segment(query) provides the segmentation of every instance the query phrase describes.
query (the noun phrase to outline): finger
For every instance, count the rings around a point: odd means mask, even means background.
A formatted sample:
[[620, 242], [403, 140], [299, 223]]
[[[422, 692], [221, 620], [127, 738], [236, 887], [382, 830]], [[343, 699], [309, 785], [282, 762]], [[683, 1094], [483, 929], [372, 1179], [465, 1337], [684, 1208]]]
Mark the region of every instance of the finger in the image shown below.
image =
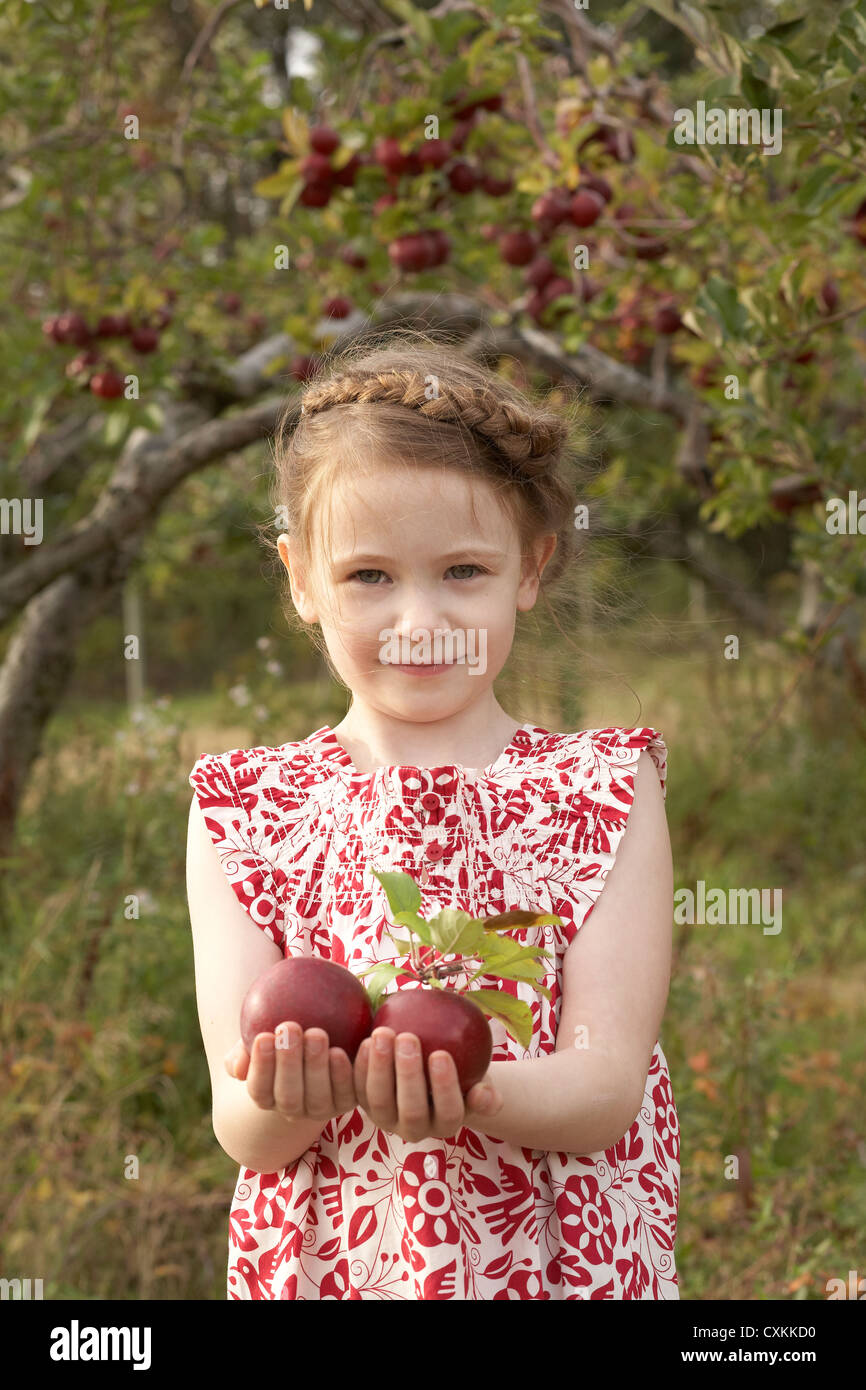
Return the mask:
[[304, 1109], [308, 1118], [327, 1120], [334, 1114], [334, 1104], [331, 1086], [329, 1059], [329, 1042], [327, 1032], [320, 1028], [311, 1028], [304, 1031]]
[[342, 1115], [352, 1111], [358, 1106], [354, 1088], [352, 1063], [344, 1049], [332, 1047], [329, 1053], [331, 1084], [335, 1115]]
[[436, 1051], [429, 1056], [429, 1065], [433, 1102], [433, 1126], [441, 1136], [455, 1135], [464, 1122], [466, 1110], [454, 1059], [448, 1051]]
[[431, 1123], [427, 1084], [421, 1047], [417, 1036], [410, 1033], [397, 1034], [395, 1062], [396, 1082], [396, 1096], [399, 1131], [408, 1142], [414, 1142], [428, 1135]]
[[295, 1119], [304, 1118], [305, 1095], [303, 1061], [303, 1031], [300, 1025], [294, 1022], [287, 1022], [279, 1025], [275, 1035], [275, 1060], [274, 1098], [276, 1109], [287, 1118]]
[[353, 1082], [356, 1098], [356, 1103], [367, 1111], [368, 1105], [366, 1086], [371, 1045], [370, 1039], [366, 1038], [362, 1042], [357, 1052], [353, 1069]]
[[393, 1045], [395, 1035], [392, 1029], [381, 1027], [373, 1031], [366, 1078], [367, 1111], [373, 1121], [382, 1128], [392, 1129], [397, 1121], [397, 1106], [395, 1082]]
[[[467, 1094], [465, 1102], [467, 1117], [476, 1117], [481, 1120], [490, 1119], [494, 1117], [502, 1107], [503, 1101], [501, 1093], [488, 1079], [484, 1078], [472, 1087]], [[489, 1093], [485, 1102], [482, 1106], [479, 1102], [485, 1101], [485, 1093]]]
[[240, 1041], [224, 1055], [224, 1065], [229, 1075], [237, 1079], [245, 1080], [248, 1070], [250, 1057], [243, 1043]]
[[275, 1067], [274, 1042], [274, 1035], [270, 1033], [256, 1035], [247, 1081], [248, 1091], [254, 1102], [263, 1109], [274, 1109], [274, 1096], [273, 1091]]

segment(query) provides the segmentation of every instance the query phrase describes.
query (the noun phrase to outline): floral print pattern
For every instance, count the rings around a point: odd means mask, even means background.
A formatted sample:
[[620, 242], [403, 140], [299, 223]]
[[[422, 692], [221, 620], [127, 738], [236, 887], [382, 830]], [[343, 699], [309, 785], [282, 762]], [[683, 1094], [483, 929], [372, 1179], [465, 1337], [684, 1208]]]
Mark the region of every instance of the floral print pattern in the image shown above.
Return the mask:
[[[564, 925], [511, 929], [516, 940], [548, 949], [545, 998], [526, 983], [479, 976], [477, 986], [505, 989], [529, 1005], [534, 1022], [529, 1048], [524, 1049], [492, 1018], [493, 1061], [542, 1057], [555, 1051], [564, 953], [598, 900], [626, 827], [640, 751], [649, 751], [666, 794], [666, 748], [655, 729], [604, 728], [562, 734], [524, 723], [490, 768], [389, 766], [362, 775], [327, 724], [296, 743], [200, 755], [189, 776], [227, 878], [250, 919], [288, 956], [322, 956], [358, 972], [379, 961], [396, 959], [385, 892], [369, 870], [405, 869], [419, 883], [424, 918], [449, 905], [481, 917], [521, 907], [559, 915]], [[679, 1131], [667, 1062], [657, 1041], [647, 1076], [643, 1104], [628, 1132], [606, 1151], [581, 1156], [517, 1147], [464, 1126], [452, 1137], [410, 1143], [373, 1125], [361, 1108], [329, 1120], [316, 1143], [291, 1166], [266, 1175], [241, 1166], [230, 1211], [227, 1295], [230, 1300], [269, 1299], [489, 1300], [678, 1299], [675, 1247], [679, 1192]], [[461, 973], [445, 987], [465, 987], [468, 977]], [[389, 988], [419, 986], [405, 975]]]

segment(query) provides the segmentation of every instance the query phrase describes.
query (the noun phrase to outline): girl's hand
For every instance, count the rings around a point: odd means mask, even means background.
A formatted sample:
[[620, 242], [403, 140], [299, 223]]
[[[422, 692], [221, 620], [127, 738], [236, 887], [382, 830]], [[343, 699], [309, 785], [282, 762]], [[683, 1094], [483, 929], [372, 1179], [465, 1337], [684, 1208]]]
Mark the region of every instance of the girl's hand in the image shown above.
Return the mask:
[[328, 1046], [328, 1034], [318, 1027], [303, 1031], [296, 1022], [285, 1022], [275, 1032], [257, 1034], [251, 1059], [241, 1039], [225, 1058], [225, 1066], [230, 1075], [246, 1081], [251, 1099], [262, 1109], [275, 1110], [289, 1120], [318, 1121], [323, 1125], [331, 1118], [354, 1110], [359, 1103], [354, 1089], [352, 1064], [344, 1049]]
[[[354, 1087], [358, 1103], [380, 1129], [397, 1134], [406, 1142], [416, 1142], [428, 1138], [446, 1138], [456, 1134], [463, 1124], [479, 1124], [497, 1114], [503, 1103], [503, 1097], [492, 1081], [489, 1073], [463, 1097], [454, 1060], [446, 1050], [435, 1051], [429, 1057], [432, 1097], [428, 1089], [419, 1039], [410, 1033], [395, 1034], [393, 1029], [379, 1027], [362, 1043], [354, 1064]], [[488, 1088], [493, 1095], [488, 1109], [480, 1109], [481, 1096]], [[411, 1055], [403, 1055], [399, 1046], [408, 1042], [414, 1050]], [[382, 1053], [375, 1045], [380, 1038], [386, 1043]], [[441, 1059], [441, 1072], [436, 1066]]]

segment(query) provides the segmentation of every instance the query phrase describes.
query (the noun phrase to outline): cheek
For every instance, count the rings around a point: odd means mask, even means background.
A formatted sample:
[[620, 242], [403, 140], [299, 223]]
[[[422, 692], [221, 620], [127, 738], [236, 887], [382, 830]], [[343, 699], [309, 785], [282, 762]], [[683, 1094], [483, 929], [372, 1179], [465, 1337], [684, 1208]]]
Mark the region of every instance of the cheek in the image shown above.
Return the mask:
[[338, 627], [335, 634], [348, 658], [355, 662], [368, 666], [372, 663], [378, 661], [383, 645], [380, 635], [380, 628], [375, 624], [370, 622], [369, 618], [364, 622], [354, 621]]

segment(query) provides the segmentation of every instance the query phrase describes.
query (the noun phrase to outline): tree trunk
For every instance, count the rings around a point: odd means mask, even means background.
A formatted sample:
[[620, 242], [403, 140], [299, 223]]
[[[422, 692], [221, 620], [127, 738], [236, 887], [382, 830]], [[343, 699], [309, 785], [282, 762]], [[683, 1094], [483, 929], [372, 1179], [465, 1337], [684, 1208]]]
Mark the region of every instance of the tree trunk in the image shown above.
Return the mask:
[[111, 550], [83, 569], [55, 581], [29, 602], [11, 639], [0, 672], [0, 859], [11, 852], [18, 807], [33, 763], [40, 753], [45, 728], [63, 698], [75, 663], [77, 647], [82, 633], [111, 603], [137, 555], [143, 537], [139, 536], [121, 550]]

